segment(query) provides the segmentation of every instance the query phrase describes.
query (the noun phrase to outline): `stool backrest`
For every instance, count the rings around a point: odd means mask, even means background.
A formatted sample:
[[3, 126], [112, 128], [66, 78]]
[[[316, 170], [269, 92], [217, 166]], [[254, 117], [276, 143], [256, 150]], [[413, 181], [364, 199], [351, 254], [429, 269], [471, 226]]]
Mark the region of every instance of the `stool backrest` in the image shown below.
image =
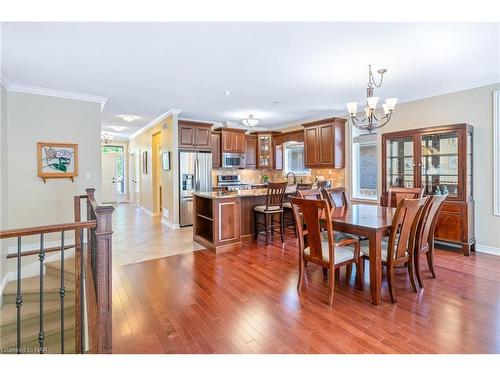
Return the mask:
[[266, 201], [266, 211], [271, 207], [279, 206], [280, 210], [282, 207], [283, 201], [287, 186], [287, 182], [282, 182], [278, 183], [268, 183]]

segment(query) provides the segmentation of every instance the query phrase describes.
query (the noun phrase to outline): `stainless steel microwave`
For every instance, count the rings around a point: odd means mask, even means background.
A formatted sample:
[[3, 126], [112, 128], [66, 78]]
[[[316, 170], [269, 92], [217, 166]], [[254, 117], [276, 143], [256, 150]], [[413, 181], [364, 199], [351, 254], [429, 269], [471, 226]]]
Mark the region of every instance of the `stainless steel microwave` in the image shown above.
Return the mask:
[[225, 168], [245, 168], [245, 154], [235, 153], [223, 153], [222, 156], [222, 167]]

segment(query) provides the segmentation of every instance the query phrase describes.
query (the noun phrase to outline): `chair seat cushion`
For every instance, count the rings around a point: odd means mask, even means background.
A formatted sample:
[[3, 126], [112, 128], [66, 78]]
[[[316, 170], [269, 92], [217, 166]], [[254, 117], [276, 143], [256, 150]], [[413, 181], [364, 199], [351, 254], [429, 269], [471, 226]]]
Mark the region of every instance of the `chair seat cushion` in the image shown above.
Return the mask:
[[[382, 256], [382, 260], [383, 262], [387, 262], [388, 247], [388, 241], [383, 241], [382, 239], [381, 244]], [[368, 241], [364, 241], [360, 243], [361, 245], [361, 252], [363, 256], [369, 257], [369, 246]], [[406, 255], [408, 255], [408, 252], [406, 252]]]
[[[350, 260], [354, 259], [354, 248], [350, 246], [334, 246], [335, 256], [335, 264], [337, 264]], [[321, 238], [323, 260], [329, 261], [329, 245], [328, 241], [327, 232], [321, 232]], [[310, 248], [306, 247], [303, 252], [308, 256], [310, 256]]]
[[289, 209], [293, 209], [292, 208], [291, 202], [284, 202], [283, 204], [283, 208]]
[[267, 211], [266, 209], [266, 205], [259, 205], [254, 207], [254, 211], [262, 212], [267, 213], [278, 213], [284, 211], [279, 207], [281, 206], [269, 206]]
[[337, 231], [334, 231], [334, 240], [335, 242], [339, 242], [344, 240], [346, 239], [350, 239], [357, 238], [356, 236], [346, 233]]

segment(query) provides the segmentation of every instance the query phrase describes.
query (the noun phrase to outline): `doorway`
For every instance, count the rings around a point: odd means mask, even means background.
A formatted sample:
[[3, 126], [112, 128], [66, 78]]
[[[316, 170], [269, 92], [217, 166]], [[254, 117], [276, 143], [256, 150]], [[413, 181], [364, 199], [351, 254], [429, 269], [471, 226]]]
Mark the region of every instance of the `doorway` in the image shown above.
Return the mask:
[[162, 190], [161, 181], [161, 155], [162, 135], [160, 131], [152, 135], [152, 176], [153, 198], [153, 213], [156, 215], [161, 215], [162, 209], [162, 203], [161, 194]]
[[117, 201], [116, 182], [117, 177], [116, 168], [116, 154], [112, 153], [102, 153], [102, 198], [104, 203], [113, 203]]
[[131, 197], [130, 202], [136, 206], [140, 205], [141, 180], [141, 153], [140, 149], [132, 151], [132, 161], [131, 165], [132, 169], [131, 174], [132, 178], [131, 179], [130, 193]]

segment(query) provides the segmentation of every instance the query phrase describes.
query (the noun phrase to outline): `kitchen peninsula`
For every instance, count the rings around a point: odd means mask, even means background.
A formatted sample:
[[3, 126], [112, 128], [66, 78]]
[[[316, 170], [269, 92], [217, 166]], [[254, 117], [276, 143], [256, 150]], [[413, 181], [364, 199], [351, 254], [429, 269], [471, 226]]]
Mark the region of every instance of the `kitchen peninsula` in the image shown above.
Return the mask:
[[[255, 234], [254, 223], [254, 214], [253, 210], [254, 206], [266, 204], [266, 199], [267, 189], [254, 189], [250, 190], [242, 190], [230, 192], [193, 192], [194, 200], [193, 240], [212, 251], [219, 252], [246, 241], [250, 241]], [[287, 187], [287, 194], [295, 193], [296, 189], [295, 185]]]

